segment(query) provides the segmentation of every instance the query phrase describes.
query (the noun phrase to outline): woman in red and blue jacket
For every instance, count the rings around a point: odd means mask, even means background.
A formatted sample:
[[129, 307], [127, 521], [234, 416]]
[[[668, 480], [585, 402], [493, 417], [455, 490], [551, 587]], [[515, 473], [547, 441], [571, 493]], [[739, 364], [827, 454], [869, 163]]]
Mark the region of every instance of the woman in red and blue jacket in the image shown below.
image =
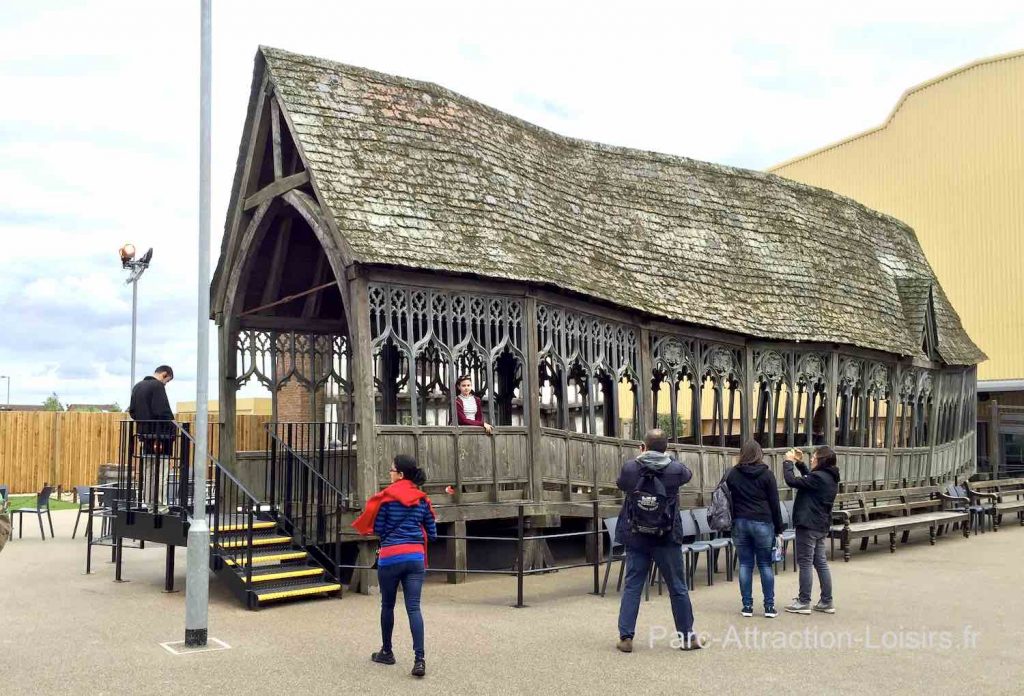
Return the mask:
[[370, 656], [374, 662], [391, 665], [396, 664], [392, 649], [394, 613], [398, 587], [401, 583], [413, 640], [414, 654], [413, 676], [425, 676], [424, 626], [420, 605], [423, 584], [425, 577], [427, 542], [437, 537], [435, 515], [429, 499], [420, 488], [426, 481], [425, 473], [418, 468], [414, 458], [407, 455], [396, 455], [390, 470], [391, 484], [382, 491], [370, 498], [364, 511], [352, 526], [362, 534], [374, 534], [380, 538], [380, 549], [378, 561], [378, 578], [381, 596], [381, 615], [382, 649]]

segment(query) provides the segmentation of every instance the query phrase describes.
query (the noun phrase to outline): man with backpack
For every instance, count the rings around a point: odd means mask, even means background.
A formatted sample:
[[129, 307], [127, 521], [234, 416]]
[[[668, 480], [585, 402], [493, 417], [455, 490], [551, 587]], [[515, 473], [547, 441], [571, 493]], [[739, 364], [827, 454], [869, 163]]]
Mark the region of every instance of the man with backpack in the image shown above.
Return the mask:
[[654, 562], [668, 586], [675, 628], [682, 650], [701, 649], [700, 641], [693, 632], [693, 612], [687, 589], [681, 548], [683, 537], [678, 507], [678, 490], [692, 478], [691, 470], [665, 453], [669, 441], [661, 429], [647, 431], [638, 457], [625, 462], [617, 481], [617, 487], [626, 494], [616, 529], [616, 541], [626, 548], [626, 573], [618, 620], [619, 640], [617, 647], [622, 652], [631, 652], [642, 592]]

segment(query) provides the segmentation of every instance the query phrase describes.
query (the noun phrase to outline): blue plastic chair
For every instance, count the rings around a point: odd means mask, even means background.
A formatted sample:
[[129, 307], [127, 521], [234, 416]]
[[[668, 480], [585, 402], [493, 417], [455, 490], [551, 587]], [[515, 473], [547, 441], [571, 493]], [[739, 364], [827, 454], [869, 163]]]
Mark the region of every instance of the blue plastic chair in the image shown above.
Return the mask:
[[[604, 576], [601, 592], [601, 597], [605, 596], [610, 571], [612, 563], [616, 560], [621, 561], [620, 570], [616, 587], [616, 591], [621, 591], [625, 567], [625, 549], [623, 545], [615, 541], [615, 535], [617, 527], [618, 517], [604, 518], [604, 524], [609, 536], [609, 544]], [[615, 555], [618, 548], [619, 554]]]
[[[728, 537], [724, 537], [718, 532], [712, 530], [708, 521], [708, 508], [704, 507], [690, 510], [699, 532], [698, 542], [711, 545], [712, 553], [710, 557], [714, 559], [711, 570], [717, 570], [717, 558], [720, 550], [725, 549], [726, 553], [726, 572], [728, 581], [732, 581], [732, 575], [734, 548], [733, 540]], [[708, 575], [712, 580], [709, 584], [713, 582], [713, 572]]]
[[42, 516], [45, 514], [48, 520], [52, 539], [54, 535], [52, 519], [50, 515], [49, 499], [54, 488], [46, 485], [37, 496], [35, 508], [21, 508], [11, 511], [13, 529], [13, 515], [19, 515], [19, 538], [22, 538], [24, 514], [36, 515], [37, 517], [42, 538], [45, 542], [45, 532], [42, 520]]

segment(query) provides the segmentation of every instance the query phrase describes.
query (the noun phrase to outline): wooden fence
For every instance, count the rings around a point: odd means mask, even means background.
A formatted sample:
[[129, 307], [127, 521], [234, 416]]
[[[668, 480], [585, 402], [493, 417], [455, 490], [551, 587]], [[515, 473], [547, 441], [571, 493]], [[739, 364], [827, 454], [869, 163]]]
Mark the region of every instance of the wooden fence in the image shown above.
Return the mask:
[[[117, 462], [121, 421], [128, 417], [123, 413], [0, 412], [0, 485], [7, 485], [13, 493], [36, 492], [46, 483], [68, 487], [96, 483], [99, 466]], [[264, 424], [270, 420], [269, 416], [240, 415], [236, 417], [237, 450], [261, 450], [265, 448]], [[210, 428], [210, 450], [216, 454], [219, 440], [219, 428]], [[191, 423], [193, 419], [186, 417], [181, 421]]]

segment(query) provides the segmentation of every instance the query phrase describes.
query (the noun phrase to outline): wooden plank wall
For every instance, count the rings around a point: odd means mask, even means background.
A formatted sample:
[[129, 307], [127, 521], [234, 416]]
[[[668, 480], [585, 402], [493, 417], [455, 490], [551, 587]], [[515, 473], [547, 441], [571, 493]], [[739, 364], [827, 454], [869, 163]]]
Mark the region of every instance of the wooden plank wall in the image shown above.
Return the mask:
[[[0, 485], [7, 485], [13, 493], [37, 492], [45, 483], [63, 485], [66, 490], [72, 486], [96, 483], [99, 466], [117, 461], [121, 421], [127, 417], [121, 413], [14, 412], [0, 412]], [[236, 419], [238, 450], [265, 450], [264, 424], [270, 420], [270, 416], [238, 415]], [[218, 428], [212, 428], [210, 440], [211, 450], [217, 452]]]

